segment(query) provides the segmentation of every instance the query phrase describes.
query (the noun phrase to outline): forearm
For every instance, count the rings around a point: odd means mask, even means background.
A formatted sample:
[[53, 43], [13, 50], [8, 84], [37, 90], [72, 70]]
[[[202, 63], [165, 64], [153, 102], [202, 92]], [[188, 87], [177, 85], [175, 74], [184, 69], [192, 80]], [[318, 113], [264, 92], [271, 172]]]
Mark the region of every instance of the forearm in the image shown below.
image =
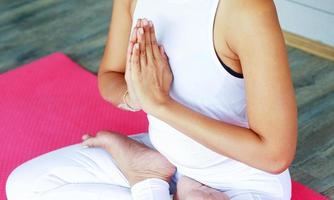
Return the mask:
[[102, 97], [107, 101], [111, 103], [115, 106], [118, 106], [123, 100], [123, 96], [127, 89], [127, 87], [126, 82], [124, 77], [124, 73], [114, 72], [105, 72], [98, 75], [98, 80], [99, 90]]
[[250, 129], [233, 125], [208, 117], [189, 108], [171, 99], [168, 104], [159, 107], [154, 115], [156, 117], [164, 121], [176, 129], [200, 143], [212, 150], [218, 153], [234, 159], [247, 164], [253, 167], [272, 173], [279, 173], [284, 169], [284, 165], [278, 157], [275, 151], [275, 148], [268, 144], [256, 133]]

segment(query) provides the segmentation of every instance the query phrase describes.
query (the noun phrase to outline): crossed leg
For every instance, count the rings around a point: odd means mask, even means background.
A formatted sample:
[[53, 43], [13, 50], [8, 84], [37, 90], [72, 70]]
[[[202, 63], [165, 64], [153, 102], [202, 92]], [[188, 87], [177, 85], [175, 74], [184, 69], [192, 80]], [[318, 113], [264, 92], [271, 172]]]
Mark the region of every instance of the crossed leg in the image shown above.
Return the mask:
[[[112, 155], [118, 166], [127, 178], [131, 186], [143, 180], [150, 178], [157, 178], [169, 182], [171, 177], [175, 171], [175, 167], [161, 154], [157, 151], [148, 147], [141, 143], [128, 137], [115, 133], [101, 131], [94, 137], [87, 135], [83, 135], [83, 145], [96, 147], [96, 146], [104, 148]], [[229, 200], [228, 196], [222, 192], [206, 186], [188, 177], [182, 176], [177, 184], [177, 192], [174, 196], [174, 200]]]
[[[8, 200], [32, 199], [45, 199], [49, 200], [54, 199], [111, 199], [115, 198], [124, 200], [137, 199], [148, 199], [171, 200], [169, 192], [169, 187], [167, 181], [176, 169], [160, 153], [149, 148], [149, 142], [146, 142], [147, 137], [140, 135], [130, 139], [126, 137], [118, 136], [103, 139], [99, 136], [110, 136], [101, 133], [96, 137], [90, 137], [89, 142], [93, 147], [93, 144], [111, 150], [115, 156], [110, 155], [110, 153], [101, 148], [92, 148], [86, 149], [77, 144], [72, 145], [55, 150], [39, 156], [24, 163], [16, 168], [9, 176], [6, 183], [6, 192]], [[172, 195], [180, 200], [195, 199], [217, 199], [224, 200], [222, 192], [220, 196], [212, 196], [212, 192], [194, 181], [184, 178], [180, 178], [177, 185], [177, 194]], [[134, 197], [133, 187], [139, 186], [136, 191], [138, 195]], [[112, 143], [105, 142], [112, 139]], [[148, 194], [149, 198], [145, 198], [145, 194]], [[141, 146], [140, 141], [146, 144]], [[151, 193], [158, 194], [152, 196]]]

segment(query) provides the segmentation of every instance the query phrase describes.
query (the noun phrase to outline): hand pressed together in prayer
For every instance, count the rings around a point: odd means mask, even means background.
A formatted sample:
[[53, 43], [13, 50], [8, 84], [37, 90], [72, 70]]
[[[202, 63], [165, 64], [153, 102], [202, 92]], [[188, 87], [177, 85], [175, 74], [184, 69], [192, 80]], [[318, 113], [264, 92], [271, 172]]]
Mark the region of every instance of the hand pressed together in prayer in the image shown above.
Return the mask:
[[152, 22], [145, 19], [139, 19], [133, 31], [129, 44], [127, 55], [127, 62], [125, 75], [125, 79], [127, 83], [131, 105], [137, 108], [142, 108], [147, 113], [153, 114], [156, 110], [157, 106], [162, 105], [171, 100], [169, 93], [170, 87], [173, 77], [166, 53], [161, 45], [159, 45], [156, 38], [154, 26]]

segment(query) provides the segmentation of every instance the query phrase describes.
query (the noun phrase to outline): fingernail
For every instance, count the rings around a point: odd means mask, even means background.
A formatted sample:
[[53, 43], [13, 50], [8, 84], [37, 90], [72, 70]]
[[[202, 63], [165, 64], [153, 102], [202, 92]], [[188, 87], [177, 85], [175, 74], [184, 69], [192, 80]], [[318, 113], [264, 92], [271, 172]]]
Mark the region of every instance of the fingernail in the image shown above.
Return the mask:
[[148, 23], [147, 19], [144, 19], [143, 21], [143, 25], [146, 26], [148, 25]]
[[82, 145], [82, 148], [88, 148], [90, 147], [86, 145]]
[[139, 44], [137, 42], [134, 46], [135, 49], [139, 49]]
[[139, 34], [143, 34], [144, 32], [143, 28], [139, 28], [138, 30]]
[[150, 19], [149, 24], [149, 26], [152, 27], [153, 25], [152, 21]]

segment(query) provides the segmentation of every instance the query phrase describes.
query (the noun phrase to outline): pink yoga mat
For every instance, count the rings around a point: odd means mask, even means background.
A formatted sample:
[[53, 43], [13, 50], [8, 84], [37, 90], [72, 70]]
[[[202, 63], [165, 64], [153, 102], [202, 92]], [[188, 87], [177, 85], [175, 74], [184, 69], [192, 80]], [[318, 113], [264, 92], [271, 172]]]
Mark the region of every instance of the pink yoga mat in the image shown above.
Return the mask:
[[[16, 69], [0, 75], [0, 132], [1, 136], [0, 145], [0, 200], [5, 200], [5, 182], [10, 172], [18, 165], [41, 154], [72, 144], [80, 142], [83, 133], [95, 133], [100, 130], [108, 130], [118, 132], [126, 135], [144, 132], [147, 132], [148, 122], [145, 113], [141, 111], [136, 113], [121, 110], [103, 100], [99, 94], [97, 84], [96, 76], [86, 71], [61, 52], [56, 52], [33, 62], [22, 66]], [[292, 180], [293, 200], [323, 200], [328, 199], [316, 192], [297, 182]]]

